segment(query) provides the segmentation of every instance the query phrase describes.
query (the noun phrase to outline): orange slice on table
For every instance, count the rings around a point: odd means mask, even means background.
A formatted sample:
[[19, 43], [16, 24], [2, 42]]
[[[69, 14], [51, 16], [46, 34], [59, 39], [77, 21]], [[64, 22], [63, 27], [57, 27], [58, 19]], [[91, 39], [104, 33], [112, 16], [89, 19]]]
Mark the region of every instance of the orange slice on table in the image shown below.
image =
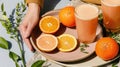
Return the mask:
[[58, 41], [57, 37], [53, 36], [55, 35], [47, 34], [43, 34], [39, 36], [36, 41], [37, 41], [36, 44], [37, 42], [37, 47], [41, 50], [47, 52], [53, 51], [57, 46], [58, 45]]
[[77, 45], [77, 41], [75, 37], [73, 35], [67, 34], [63, 34], [59, 36], [58, 37], [58, 43], [59, 41], [58, 45], [58, 49], [61, 51], [66, 52], [71, 51], [75, 49]]
[[55, 33], [57, 30], [58, 32], [58, 30], [60, 26], [60, 24], [59, 19], [53, 16], [47, 16], [43, 17], [40, 21], [39, 26], [42, 32], [47, 33]]

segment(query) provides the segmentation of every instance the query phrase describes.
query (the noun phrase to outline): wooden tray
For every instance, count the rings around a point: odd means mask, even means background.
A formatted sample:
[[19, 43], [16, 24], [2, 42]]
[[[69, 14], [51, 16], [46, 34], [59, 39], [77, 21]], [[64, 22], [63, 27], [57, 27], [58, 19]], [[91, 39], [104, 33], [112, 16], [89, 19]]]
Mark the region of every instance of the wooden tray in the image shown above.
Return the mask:
[[[39, 28], [40, 27], [36, 26], [32, 33], [31, 38], [30, 36], [30, 40], [33, 46], [37, 51], [37, 52], [51, 61], [58, 64], [66, 66], [76, 66], [74, 67], [78, 66], [76, 67], [81, 66], [98, 66], [106, 64], [111, 62], [120, 57], [120, 52], [119, 54], [116, 58], [108, 61], [105, 61], [100, 58], [97, 56], [96, 55], [94, 51], [95, 51], [95, 48], [96, 42], [99, 38], [103, 37], [102, 34], [102, 29], [100, 25], [99, 24], [97, 29], [96, 36], [97, 34], [95, 42], [91, 43], [90, 43], [88, 48], [86, 48], [86, 50], [88, 53], [88, 54], [81, 52], [79, 46], [73, 51], [69, 52], [61, 52], [57, 50], [57, 49], [52, 52], [48, 53], [40, 51], [37, 47], [36, 45], [36, 41], [37, 37], [41, 35], [42, 33]], [[70, 28], [66, 27], [61, 24], [59, 31], [54, 34], [56, 36], [60, 35], [65, 33], [70, 34], [76, 37], [76, 39], [78, 39], [76, 31], [76, 30], [75, 26], [74, 28]], [[54, 16], [58, 18], [58, 14], [59, 10], [52, 10], [54, 11], [50, 11], [44, 14], [42, 17], [49, 15]], [[79, 42], [78, 44], [80, 44]]]
[[[32, 44], [36, 50], [40, 52], [40, 54], [41, 54], [47, 58], [57, 61], [64, 62], [69, 62], [78, 61], [83, 59], [93, 54], [95, 50], [96, 41], [100, 38], [102, 37], [102, 30], [100, 25], [98, 25], [96, 34], [96, 38], [95, 42], [88, 44], [90, 46], [85, 49], [88, 54], [84, 53], [80, 51], [80, 46], [79, 48], [80, 43], [78, 41], [78, 46], [74, 51], [68, 52], [62, 52], [58, 50], [57, 49], [52, 52], [43, 52], [38, 49], [36, 45], [36, 41], [37, 37], [41, 35], [42, 33], [37, 25], [37, 27], [35, 27], [35, 28], [33, 32], [32, 31], [31, 39], [30, 39], [32, 43]], [[65, 33], [70, 34], [76, 37], [77, 41], [78, 39], [76, 29], [75, 27], [73, 28], [66, 27], [61, 24], [59, 31], [54, 34], [56, 36], [58, 36]], [[42, 17], [49, 15], [52, 16], [58, 17], [58, 14], [59, 10], [53, 10], [55, 11], [50, 11], [43, 15]]]

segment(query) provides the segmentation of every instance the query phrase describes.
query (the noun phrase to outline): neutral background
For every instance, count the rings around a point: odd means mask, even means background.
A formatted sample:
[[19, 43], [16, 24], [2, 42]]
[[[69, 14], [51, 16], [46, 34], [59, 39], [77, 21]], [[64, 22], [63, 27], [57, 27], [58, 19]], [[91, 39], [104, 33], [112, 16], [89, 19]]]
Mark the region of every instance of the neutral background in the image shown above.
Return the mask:
[[[43, 9], [44, 12], [43, 13], [52, 9], [58, 9], [68, 4], [69, 2], [69, 0], [45, 0], [46, 3], [44, 4], [47, 6], [43, 7], [47, 9]], [[10, 59], [8, 54], [9, 52], [8, 51], [1, 48], [0, 49], [0, 67], [15, 67], [15, 65], [13, 61], [11, 60], [13, 59]], [[4, 2], [5, 8], [5, 9], [7, 12], [8, 17], [10, 15], [12, 11], [15, 7], [18, 2], [22, 2], [24, 0], [0, 0], [0, 6], [2, 2], [3, 4]], [[13, 45], [11, 50], [19, 55], [20, 55], [19, 49], [17, 44], [14, 40], [10, 39], [8, 34], [6, 34], [6, 29], [5, 31], [4, 27], [2, 27], [1, 23], [0, 26], [0, 36], [4, 37], [4, 38], [12, 43], [12, 45]], [[25, 58], [27, 62], [33, 57], [34, 53], [33, 53], [28, 49], [26, 45], [24, 45], [25, 53]]]

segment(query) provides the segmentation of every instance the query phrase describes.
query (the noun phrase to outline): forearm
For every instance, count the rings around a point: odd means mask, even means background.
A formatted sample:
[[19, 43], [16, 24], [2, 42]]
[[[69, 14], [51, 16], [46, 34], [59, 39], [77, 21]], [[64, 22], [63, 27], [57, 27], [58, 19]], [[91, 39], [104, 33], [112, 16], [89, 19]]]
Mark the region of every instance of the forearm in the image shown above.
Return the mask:
[[40, 13], [40, 9], [41, 9], [39, 5], [35, 3], [29, 3], [28, 6], [28, 10], [29, 12], [33, 12], [34, 13], [35, 12]]
[[[26, 15], [24, 19], [27, 19], [25, 18], [30, 19], [28, 17], [30, 17], [30, 16], [33, 17], [33, 21], [34, 20], [37, 22], [40, 16], [40, 11], [41, 9], [39, 5], [35, 3], [29, 3], [28, 5], [28, 9]], [[26, 16], [27, 16], [27, 17], [26, 17]], [[31, 18], [31, 19], [32, 19], [32, 18]]]

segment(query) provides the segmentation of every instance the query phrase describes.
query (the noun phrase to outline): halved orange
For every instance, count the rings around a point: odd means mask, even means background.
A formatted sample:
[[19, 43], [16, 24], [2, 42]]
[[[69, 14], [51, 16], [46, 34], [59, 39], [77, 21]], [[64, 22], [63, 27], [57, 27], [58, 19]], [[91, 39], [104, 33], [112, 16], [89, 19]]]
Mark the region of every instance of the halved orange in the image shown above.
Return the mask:
[[75, 37], [73, 35], [67, 34], [63, 34], [59, 36], [58, 37], [58, 43], [59, 41], [58, 45], [58, 49], [61, 51], [66, 52], [71, 51], [75, 49], [77, 45], [77, 41]]
[[52, 51], [56, 48], [58, 44], [58, 40], [57, 37], [53, 36], [55, 35], [49, 34], [43, 34], [39, 36], [36, 41], [37, 47], [42, 51], [48, 52]]
[[59, 19], [53, 16], [47, 16], [43, 17], [40, 21], [39, 26], [42, 32], [47, 33], [55, 33], [57, 30], [58, 32], [58, 30], [60, 26], [60, 24]]

